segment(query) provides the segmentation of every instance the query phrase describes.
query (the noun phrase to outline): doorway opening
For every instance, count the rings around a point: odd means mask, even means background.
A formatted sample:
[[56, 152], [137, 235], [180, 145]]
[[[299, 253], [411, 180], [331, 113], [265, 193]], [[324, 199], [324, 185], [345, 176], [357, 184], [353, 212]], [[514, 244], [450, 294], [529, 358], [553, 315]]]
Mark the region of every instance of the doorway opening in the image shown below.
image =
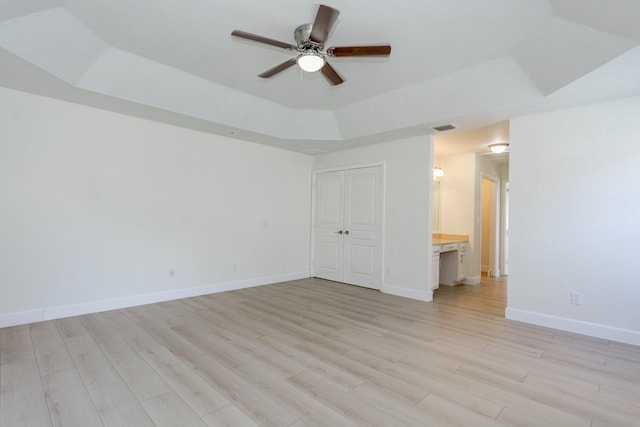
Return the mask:
[[499, 260], [499, 204], [499, 187], [498, 180], [492, 177], [482, 176], [481, 209], [481, 274], [490, 277], [500, 277]]

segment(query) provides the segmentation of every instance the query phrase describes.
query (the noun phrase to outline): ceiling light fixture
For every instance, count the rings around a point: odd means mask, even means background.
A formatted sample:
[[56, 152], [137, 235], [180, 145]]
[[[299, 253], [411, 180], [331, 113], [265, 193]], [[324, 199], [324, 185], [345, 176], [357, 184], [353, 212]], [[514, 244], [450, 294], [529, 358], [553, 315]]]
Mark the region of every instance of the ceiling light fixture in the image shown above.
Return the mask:
[[304, 71], [309, 72], [315, 72], [321, 69], [325, 64], [325, 59], [321, 55], [314, 53], [303, 53], [297, 57], [297, 63], [300, 68]]
[[502, 153], [509, 147], [509, 143], [497, 143], [489, 145], [489, 147], [492, 152], [497, 154]]

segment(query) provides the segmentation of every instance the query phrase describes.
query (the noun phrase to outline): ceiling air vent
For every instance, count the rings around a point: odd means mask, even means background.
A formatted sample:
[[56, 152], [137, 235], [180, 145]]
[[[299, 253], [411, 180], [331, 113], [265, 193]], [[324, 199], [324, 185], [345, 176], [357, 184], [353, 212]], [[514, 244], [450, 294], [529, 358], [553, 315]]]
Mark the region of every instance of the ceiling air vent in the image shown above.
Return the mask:
[[433, 129], [439, 132], [455, 129], [456, 129], [456, 126], [452, 124], [446, 124], [444, 125], [434, 126]]

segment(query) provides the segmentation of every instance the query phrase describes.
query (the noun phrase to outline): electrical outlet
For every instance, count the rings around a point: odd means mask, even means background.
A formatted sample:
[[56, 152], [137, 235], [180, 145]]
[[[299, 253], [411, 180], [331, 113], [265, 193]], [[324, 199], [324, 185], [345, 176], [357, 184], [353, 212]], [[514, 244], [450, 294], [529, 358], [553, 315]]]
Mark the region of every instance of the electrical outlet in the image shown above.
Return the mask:
[[583, 295], [581, 292], [575, 291], [571, 291], [571, 304], [578, 305], [582, 305], [583, 301]]
[[171, 278], [175, 277], [175, 269], [169, 269], [169, 277]]

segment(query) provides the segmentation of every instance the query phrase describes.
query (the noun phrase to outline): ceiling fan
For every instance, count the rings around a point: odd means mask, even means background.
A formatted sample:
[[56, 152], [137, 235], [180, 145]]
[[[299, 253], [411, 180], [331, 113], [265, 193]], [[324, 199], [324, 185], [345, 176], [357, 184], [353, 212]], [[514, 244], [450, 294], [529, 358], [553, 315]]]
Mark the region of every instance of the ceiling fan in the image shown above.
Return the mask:
[[230, 35], [294, 51], [299, 53], [297, 57], [288, 60], [260, 74], [260, 78], [268, 78], [296, 64], [304, 71], [313, 72], [320, 71], [332, 85], [338, 85], [345, 82], [331, 65], [327, 62], [326, 57], [373, 56], [390, 56], [391, 45], [360, 46], [324, 47], [329, 32], [340, 12], [338, 10], [325, 5], [320, 5], [317, 14], [313, 23], [300, 25], [294, 30], [295, 45], [246, 32], [238, 30], [233, 31]]

